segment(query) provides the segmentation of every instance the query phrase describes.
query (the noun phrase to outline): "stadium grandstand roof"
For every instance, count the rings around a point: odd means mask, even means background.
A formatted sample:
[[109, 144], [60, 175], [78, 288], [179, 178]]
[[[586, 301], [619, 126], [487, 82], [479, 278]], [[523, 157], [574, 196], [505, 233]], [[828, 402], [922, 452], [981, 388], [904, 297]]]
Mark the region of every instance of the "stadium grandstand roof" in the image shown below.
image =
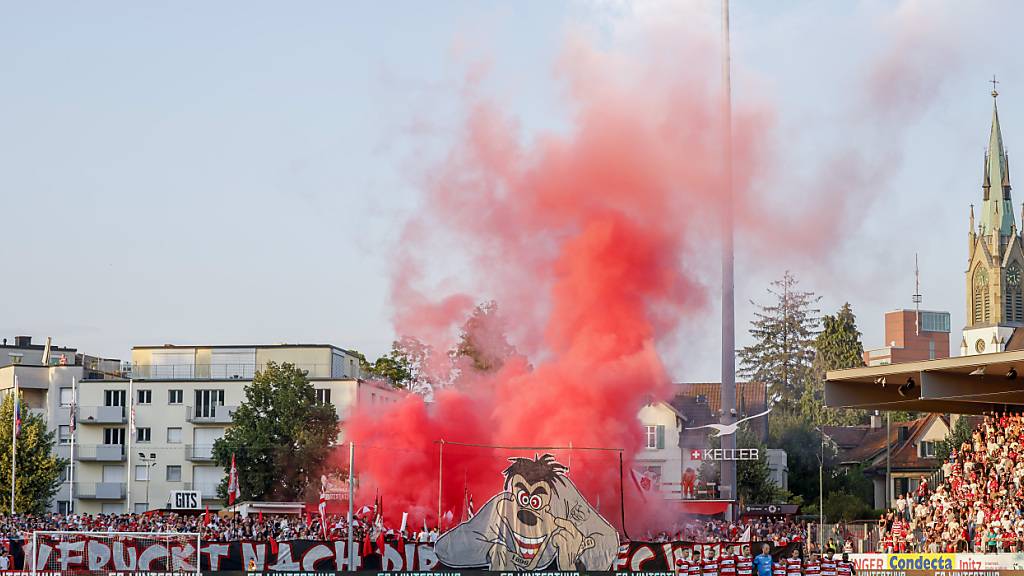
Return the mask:
[[939, 413], [980, 414], [996, 411], [1024, 412], [1024, 349], [1004, 352], [831, 371], [827, 373], [825, 387], [825, 405], [829, 407], [892, 411], [896, 410]]

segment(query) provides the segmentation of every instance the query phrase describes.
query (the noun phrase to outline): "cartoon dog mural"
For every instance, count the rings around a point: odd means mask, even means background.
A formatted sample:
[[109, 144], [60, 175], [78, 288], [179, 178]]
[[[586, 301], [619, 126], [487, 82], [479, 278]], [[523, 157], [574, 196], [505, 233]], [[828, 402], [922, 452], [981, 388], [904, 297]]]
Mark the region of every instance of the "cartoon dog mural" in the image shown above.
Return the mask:
[[526, 571], [545, 569], [554, 564], [560, 570], [609, 570], [618, 550], [618, 535], [614, 528], [592, 508], [565, 474], [566, 467], [555, 461], [551, 453], [532, 458], [510, 458], [511, 463], [503, 472], [504, 490], [490, 499], [472, 518], [442, 535], [433, 548], [439, 560], [446, 566], [454, 568], [473, 568], [486, 567], [491, 570]]

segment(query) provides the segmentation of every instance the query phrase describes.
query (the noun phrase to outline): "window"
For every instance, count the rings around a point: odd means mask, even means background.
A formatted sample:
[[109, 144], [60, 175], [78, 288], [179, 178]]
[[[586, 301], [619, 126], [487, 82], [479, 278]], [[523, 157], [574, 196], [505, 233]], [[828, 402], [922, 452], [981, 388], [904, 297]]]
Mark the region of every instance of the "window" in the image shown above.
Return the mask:
[[147, 427], [140, 427], [136, 429], [136, 442], [145, 443], [151, 442], [151, 428]]
[[168, 465], [166, 468], [166, 480], [169, 482], [181, 482], [181, 465]]
[[183, 404], [183, 390], [179, 389], [172, 389], [168, 391], [168, 404]]
[[105, 428], [103, 432], [104, 440], [104, 445], [125, 445], [125, 430], [122, 428]]
[[664, 440], [665, 426], [661, 425], [647, 425], [645, 428], [645, 447], [648, 449], [663, 449], [665, 446]]
[[125, 406], [126, 390], [104, 390], [104, 406]]
[[60, 407], [68, 407], [72, 404], [73, 400], [73, 388], [60, 388]]
[[935, 341], [933, 340], [929, 340], [929, 359], [932, 360], [936, 358], [936, 352]]
[[57, 502], [58, 506], [58, 514], [71, 514], [70, 502], [61, 500]]
[[149, 481], [149, 465], [136, 465], [134, 479], [137, 481]]
[[71, 477], [71, 466], [72, 465], [68, 464], [61, 469], [60, 476], [60, 483], [64, 483], [69, 481]]
[[143, 405], [147, 405], [152, 403], [152, 390], [137, 390], [137, 404]]
[[922, 331], [935, 332], [950, 332], [950, 314], [947, 312], [921, 311], [920, 314], [920, 328]]
[[936, 458], [936, 448], [937, 442], [933, 441], [921, 441], [919, 444], [919, 457], [924, 458]]
[[198, 418], [212, 418], [216, 416], [216, 407], [224, 405], [224, 389], [212, 389], [210, 390], [194, 390], [195, 405], [194, 410], [194, 416]]
[[58, 425], [58, 436], [60, 445], [69, 445], [71, 441], [71, 434], [69, 425]]
[[172, 444], [180, 444], [182, 441], [182, 429], [179, 427], [172, 428], [170, 426], [167, 430], [167, 443]]
[[316, 400], [318, 404], [322, 405], [326, 405], [331, 403], [331, 389], [315, 389], [316, 396]]

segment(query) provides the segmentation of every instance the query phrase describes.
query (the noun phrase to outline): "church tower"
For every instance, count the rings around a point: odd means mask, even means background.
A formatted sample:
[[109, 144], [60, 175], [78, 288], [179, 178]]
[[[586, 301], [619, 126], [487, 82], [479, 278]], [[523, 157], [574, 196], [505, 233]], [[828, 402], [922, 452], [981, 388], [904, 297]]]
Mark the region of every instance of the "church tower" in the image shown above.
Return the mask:
[[967, 355], [1004, 351], [1015, 329], [1024, 326], [1024, 299], [1022, 295], [1022, 268], [1024, 264], [1024, 253], [1021, 236], [1016, 227], [1012, 205], [1008, 161], [1003, 145], [996, 101], [998, 94], [993, 80], [993, 111], [988, 148], [985, 157], [982, 185], [983, 195], [980, 212], [980, 222], [975, 224], [974, 204], [971, 206], [970, 219], [968, 265], [966, 273], [966, 323], [961, 344], [961, 355]]

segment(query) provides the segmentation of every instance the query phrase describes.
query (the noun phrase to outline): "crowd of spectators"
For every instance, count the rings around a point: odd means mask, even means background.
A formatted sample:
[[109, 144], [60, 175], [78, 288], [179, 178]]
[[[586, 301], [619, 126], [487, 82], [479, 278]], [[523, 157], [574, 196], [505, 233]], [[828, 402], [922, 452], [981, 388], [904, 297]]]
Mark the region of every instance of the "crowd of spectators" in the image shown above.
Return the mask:
[[676, 541], [699, 542], [703, 543], [734, 542], [747, 538], [746, 530], [750, 529], [749, 540], [753, 541], [770, 542], [777, 546], [784, 546], [791, 542], [803, 542], [807, 533], [807, 526], [805, 522], [782, 518], [770, 520], [766, 518], [737, 523], [714, 519], [689, 521], [673, 531], [665, 531], [645, 534], [646, 540], [662, 542]]
[[[222, 516], [215, 513], [192, 515], [165, 512], [145, 514], [21, 514], [14, 516], [0, 516], [0, 537], [7, 539], [30, 538], [33, 531], [70, 531], [199, 533], [204, 541], [274, 540], [281, 541], [308, 539], [324, 539], [325, 528], [329, 540], [348, 538], [347, 516], [328, 516], [326, 526], [322, 524], [318, 515], [265, 516], [261, 514]], [[361, 541], [368, 537], [374, 540], [381, 536], [388, 541], [397, 540], [431, 542], [437, 539], [437, 530], [423, 530], [399, 534], [395, 529], [371, 520], [356, 518], [352, 524], [354, 538]]]
[[878, 519], [879, 551], [904, 552], [1019, 552], [1024, 550], [1024, 419], [1021, 415], [1003, 414], [986, 415], [973, 431], [970, 439], [954, 449], [942, 467], [942, 480], [932, 488], [924, 477], [915, 492], [899, 495], [894, 508]]

